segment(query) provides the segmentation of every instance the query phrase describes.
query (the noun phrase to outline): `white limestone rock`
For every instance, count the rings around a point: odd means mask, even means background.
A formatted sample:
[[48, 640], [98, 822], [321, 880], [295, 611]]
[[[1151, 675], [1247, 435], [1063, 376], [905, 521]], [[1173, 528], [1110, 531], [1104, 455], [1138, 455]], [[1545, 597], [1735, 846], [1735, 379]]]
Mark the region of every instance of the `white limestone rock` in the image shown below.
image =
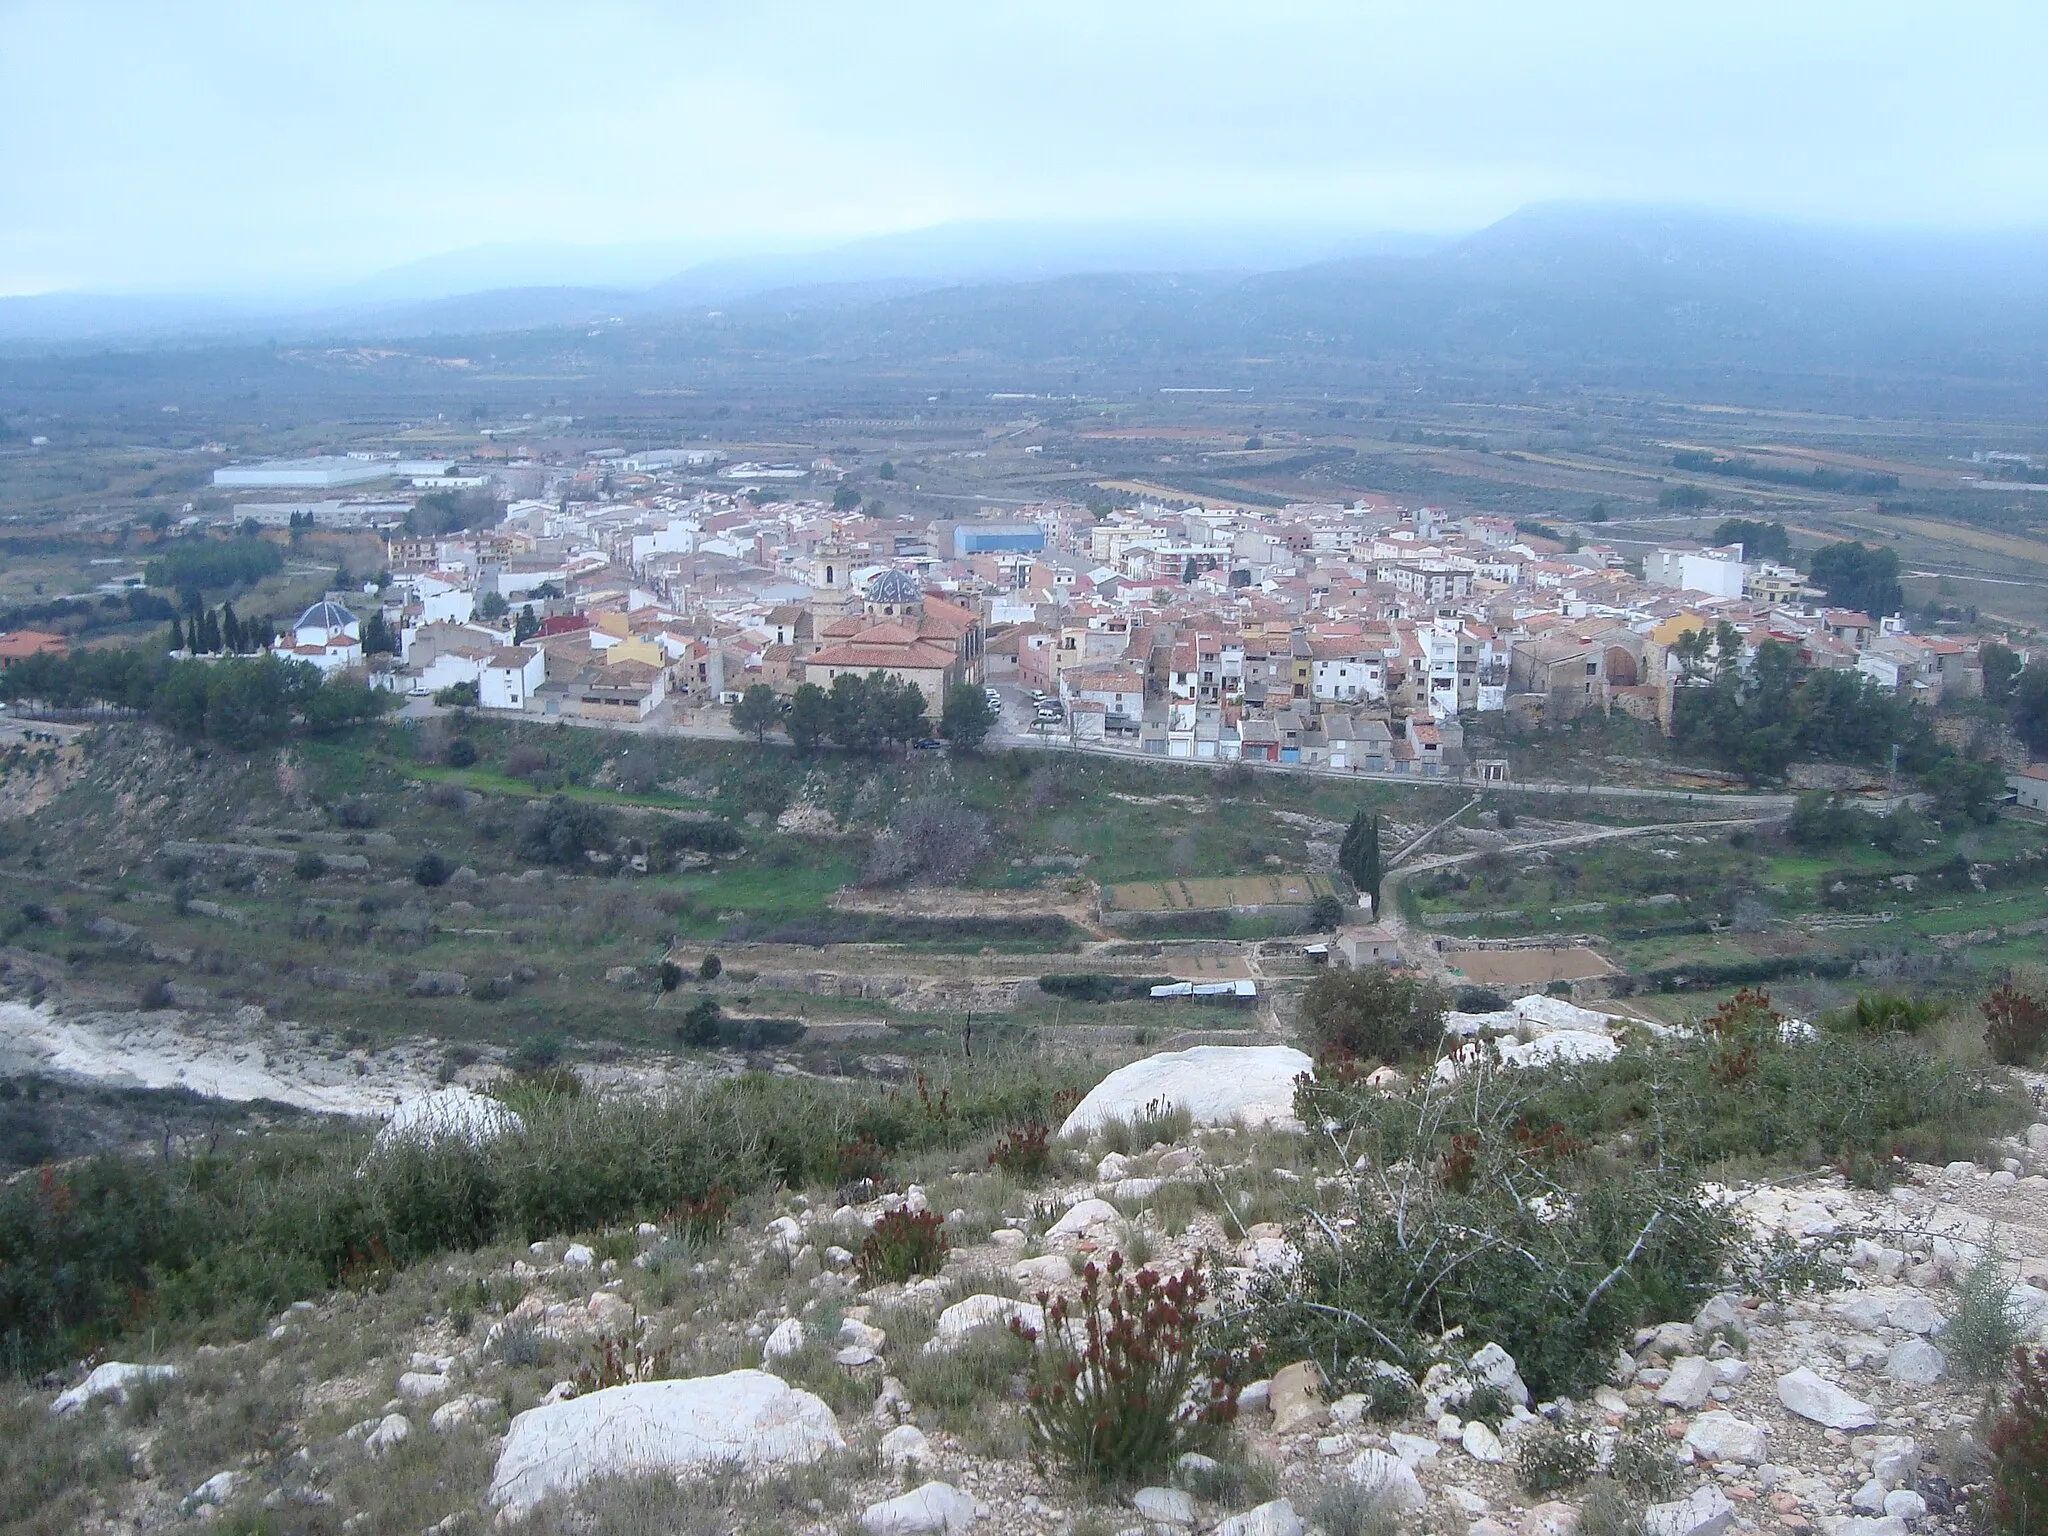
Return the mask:
[[1914, 1336], [1902, 1341], [1892, 1349], [1886, 1361], [1885, 1372], [1891, 1380], [1902, 1385], [1919, 1387], [1933, 1385], [1946, 1377], [1947, 1360], [1944, 1352], [1937, 1346], [1920, 1337]]
[[1790, 1411], [1824, 1427], [1847, 1431], [1870, 1427], [1878, 1422], [1871, 1406], [1854, 1398], [1841, 1388], [1824, 1380], [1809, 1368], [1801, 1367], [1779, 1378], [1776, 1389], [1781, 1403]]
[[1141, 1488], [1131, 1498], [1132, 1507], [1147, 1521], [1157, 1525], [1188, 1526], [1195, 1522], [1195, 1511], [1192, 1497], [1183, 1490], [1156, 1486]]
[[1121, 1212], [1107, 1200], [1096, 1198], [1085, 1198], [1072, 1205], [1046, 1233], [1047, 1241], [1081, 1237], [1094, 1227], [1118, 1222], [1122, 1219]]
[[927, 1465], [933, 1460], [932, 1448], [926, 1435], [914, 1425], [902, 1424], [884, 1434], [878, 1445], [878, 1454], [881, 1460], [893, 1469], [899, 1469], [908, 1464]]
[[382, 1151], [405, 1142], [429, 1144], [445, 1139], [459, 1140], [473, 1147], [482, 1147], [499, 1138], [524, 1132], [523, 1119], [499, 1100], [453, 1085], [400, 1102], [374, 1140], [373, 1151]]
[[1504, 1460], [1504, 1449], [1497, 1434], [1481, 1420], [1470, 1420], [1463, 1425], [1460, 1437], [1460, 1444], [1466, 1454], [1476, 1461], [1488, 1464], [1497, 1464]]
[[802, 1350], [806, 1341], [806, 1332], [802, 1320], [792, 1317], [784, 1319], [769, 1333], [762, 1346], [762, 1357], [765, 1362], [776, 1362], [787, 1359]]
[[1712, 1362], [1700, 1356], [1684, 1356], [1673, 1362], [1666, 1380], [1657, 1390], [1657, 1402], [1691, 1412], [1705, 1403], [1716, 1380]]
[[1647, 1536], [1720, 1536], [1732, 1526], [1735, 1518], [1734, 1508], [1720, 1488], [1710, 1484], [1700, 1488], [1684, 1499], [1650, 1506], [1645, 1513], [1643, 1522]]
[[1282, 1497], [1224, 1520], [1214, 1527], [1211, 1536], [1306, 1536], [1308, 1528], [1289, 1500]]
[[1425, 1493], [1413, 1470], [1399, 1458], [1385, 1451], [1366, 1449], [1349, 1465], [1346, 1475], [1351, 1481], [1376, 1497], [1376, 1501], [1388, 1514], [1412, 1514], [1421, 1512], [1427, 1506]]
[[1768, 1435], [1766, 1428], [1723, 1410], [1715, 1409], [1697, 1415], [1688, 1426], [1684, 1442], [1697, 1458], [1708, 1463], [1732, 1462], [1752, 1466], [1761, 1465], [1766, 1458]]
[[571, 1491], [594, 1478], [611, 1475], [665, 1474], [729, 1464], [751, 1469], [814, 1462], [825, 1454], [846, 1449], [834, 1414], [822, 1400], [761, 1371], [739, 1370], [712, 1377], [629, 1384], [527, 1410], [512, 1421], [492, 1478], [487, 1502], [517, 1518], [551, 1493]]
[[944, 1536], [966, 1529], [977, 1519], [976, 1501], [948, 1483], [932, 1481], [892, 1499], [872, 1505], [860, 1516], [859, 1527], [868, 1536], [927, 1536], [928, 1532]]
[[1156, 1054], [1113, 1071], [1076, 1106], [1061, 1127], [1061, 1136], [1095, 1133], [1111, 1120], [1135, 1121], [1146, 1113], [1148, 1106], [1163, 1102], [1187, 1111], [1198, 1125], [1215, 1125], [1238, 1121], [1253, 1127], [1293, 1121], [1294, 1080], [1312, 1070], [1313, 1062], [1304, 1052], [1281, 1046], [1197, 1046], [1184, 1051]]
[[110, 1397], [119, 1403], [126, 1404], [131, 1388], [153, 1381], [174, 1379], [177, 1374], [176, 1368], [169, 1365], [142, 1365], [124, 1362], [108, 1362], [95, 1368], [81, 1384], [60, 1394], [51, 1404], [51, 1412], [58, 1415], [68, 1415], [102, 1398]]
[[977, 1294], [948, 1307], [938, 1317], [933, 1336], [925, 1346], [926, 1353], [941, 1353], [956, 1347], [977, 1329], [992, 1326], [1006, 1330], [1014, 1319], [1033, 1332], [1043, 1332], [1044, 1312], [1036, 1304], [989, 1294]]

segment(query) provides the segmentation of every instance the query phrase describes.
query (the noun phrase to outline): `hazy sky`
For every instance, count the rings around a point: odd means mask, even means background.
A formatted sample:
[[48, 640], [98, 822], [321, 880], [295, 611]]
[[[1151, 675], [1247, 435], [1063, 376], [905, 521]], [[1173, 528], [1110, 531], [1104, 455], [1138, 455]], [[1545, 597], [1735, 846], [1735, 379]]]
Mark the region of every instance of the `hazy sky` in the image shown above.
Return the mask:
[[283, 287], [356, 278], [421, 256], [490, 243], [747, 242], [855, 235], [965, 218], [1285, 220], [1411, 231], [1473, 228], [1532, 200], [1561, 197], [1680, 201], [1834, 222], [1979, 226], [2048, 222], [2048, 4], [1973, 0], [1512, 0], [1274, 0], [1228, 5], [1195, 0], [833, 0], [829, 3], [390, 0], [0, 1], [0, 290]]

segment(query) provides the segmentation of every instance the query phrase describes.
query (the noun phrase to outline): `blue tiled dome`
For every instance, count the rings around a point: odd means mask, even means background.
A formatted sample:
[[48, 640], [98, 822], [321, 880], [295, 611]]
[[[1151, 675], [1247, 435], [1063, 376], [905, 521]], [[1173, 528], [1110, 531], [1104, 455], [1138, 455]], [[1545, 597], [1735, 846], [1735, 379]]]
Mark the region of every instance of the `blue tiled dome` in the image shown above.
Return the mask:
[[293, 626], [295, 630], [320, 629], [332, 632], [342, 631], [358, 622], [352, 612], [340, 604], [329, 600], [322, 600], [304, 611]]
[[889, 570], [881, 573], [870, 582], [867, 593], [868, 601], [887, 604], [907, 604], [919, 602], [923, 595], [920, 585], [912, 576], [898, 570]]

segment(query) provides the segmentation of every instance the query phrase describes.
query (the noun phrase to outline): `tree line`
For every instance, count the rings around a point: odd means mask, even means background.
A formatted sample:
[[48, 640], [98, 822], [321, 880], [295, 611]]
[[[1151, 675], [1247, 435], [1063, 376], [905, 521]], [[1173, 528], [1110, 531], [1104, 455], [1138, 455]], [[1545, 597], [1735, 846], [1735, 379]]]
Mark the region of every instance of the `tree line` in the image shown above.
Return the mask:
[[298, 734], [321, 734], [377, 718], [397, 703], [395, 696], [347, 676], [324, 677], [317, 666], [268, 654], [203, 661], [123, 649], [27, 657], [0, 675], [0, 698], [58, 709], [79, 709], [102, 705], [146, 715], [186, 739], [211, 741], [236, 751], [252, 751]]
[[1714, 630], [1683, 635], [1673, 648], [1683, 671], [1673, 702], [1672, 739], [1684, 750], [1757, 781], [1780, 778], [1794, 760], [1813, 759], [1887, 766], [1896, 747], [1901, 771], [1916, 775], [1937, 800], [1937, 812], [1945, 822], [1988, 820], [2005, 784], [1999, 765], [1960, 756], [1939, 741], [1928, 713], [1856, 670], [1807, 667], [1790, 644], [1763, 640], [1745, 665], [1742, 637], [1726, 620]]
[[280, 636], [275, 620], [268, 613], [244, 619], [236, 614], [231, 602], [225, 602], [217, 609], [196, 607], [182, 620], [174, 617], [169, 630], [167, 650], [187, 652], [194, 656], [220, 655], [243, 656], [270, 650]]
[[[769, 730], [782, 730], [797, 749], [808, 754], [827, 742], [849, 751], [874, 751], [886, 745], [903, 746], [931, 735], [927, 701], [920, 686], [879, 670], [866, 674], [839, 673], [829, 690], [814, 683], [802, 683], [785, 702], [767, 684], [752, 684], [732, 707], [731, 721], [736, 729], [764, 740]], [[979, 748], [996, 721], [982, 689], [964, 681], [947, 689], [937, 733], [950, 744], [967, 749]]]

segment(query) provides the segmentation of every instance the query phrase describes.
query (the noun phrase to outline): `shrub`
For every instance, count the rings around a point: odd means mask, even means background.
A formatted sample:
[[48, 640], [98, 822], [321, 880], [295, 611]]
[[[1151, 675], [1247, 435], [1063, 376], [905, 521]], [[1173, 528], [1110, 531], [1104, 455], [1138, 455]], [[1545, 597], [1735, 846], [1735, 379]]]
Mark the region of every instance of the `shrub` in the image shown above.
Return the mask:
[[1992, 1495], [1988, 1526], [2004, 1536], [2035, 1536], [2048, 1522], [2048, 1351], [2020, 1351], [2015, 1354], [2018, 1381], [1990, 1433]]
[[1979, 1007], [1987, 1022], [1984, 1042], [1993, 1060], [2007, 1066], [2031, 1065], [2040, 1058], [2044, 1042], [2048, 1042], [2048, 1008], [2030, 994], [2017, 990], [2008, 984], [1997, 988]]
[[991, 838], [985, 815], [931, 794], [905, 802], [898, 810], [889, 828], [876, 837], [861, 873], [862, 885], [894, 884], [919, 875], [934, 883], [951, 884], [965, 876], [986, 852]]
[[1609, 1479], [1601, 1479], [1594, 1490], [1589, 1490], [1588, 1506], [1601, 1484], [1608, 1484], [1609, 1492], [1623, 1490], [1644, 1501], [1659, 1501], [1674, 1493], [1680, 1483], [1680, 1464], [1675, 1458], [1670, 1440], [1655, 1425], [1643, 1423], [1617, 1437], [1610, 1454]]
[[835, 1173], [838, 1183], [843, 1186], [878, 1181], [885, 1175], [888, 1165], [888, 1152], [869, 1134], [864, 1133], [855, 1139], [840, 1146], [837, 1152]]
[[1310, 1508], [1312, 1527], [1328, 1536], [1398, 1536], [1403, 1528], [1402, 1512], [1389, 1506], [1382, 1490], [1339, 1481], [1317, 1492]]
[[1032, 1122], [1012, 1129], [998, 1142], [988, 1157], [989, 1164], [1016, 1178], [1029, 1181], [1043, 1178], [1051, 1171], [1052, 1161], [1049, 1143], [1050, 1129], [1044, 1122]]
[[1522, 1489], [1534, 1497], [1578, 1486], [1591, 1476], [1597, 1467], [1598, 1447], [1589, 1433], [1548, 1426], [1525, 1436], [1517, 1454], [1517, 1466]]
[[326, 859], [319, 853], [310, 849], [300, 850], [294, 859], [293, 871], [296, 878], [303, 881], [317, 880], [327, 873]]
[[1581, 1504], [1578, 1530], [1582, 1536], [1644, 1536], [1644, 1524], [1613, 1477], [1596, 1477], [1591, 1483]]
[[413, 867], [412, 878], [423, 887], [432, 888], [444, 885], [452, 875], [453, 868], [442, 854], [431, 848], [421, 852]]
[[1891, 1033], [1918, 1035], [1945, 1015], [1946, 1007], [1936, 1000], [1915, 998], [1905, 994], [1881, 992], [1859, 996], [1849, 1007], [1823, 1017], [1822, 1025], [1838, 1032], [1869, 1035]]
[[689, 1242], [702, 1244], [716, 1238], [722, 1231], [730, 1216], [734, 1201], [734, 1193], [723, 1185], [714, 1184], [703, 1196], [685, 1200], [666, 1214], [665, 1221], [677, 1237]]
[[650, 1350], [639, 1340], [627, 1335], [604, 1334], [595, 1342], [590, 1359], [576, 1371], [574, 1378], [579, 1395], [633, 1383], [668, 1379], [676, 1374], [673, 1350], [665, 1346]]
[[1014, 1322], [1012, 1328], [1037, 1346], [1024, 1414], [1036, 1448], [1078, 1477], [1101, 1483], [1123, 1482], [1166, 1471], [1182, 1455], [1212, 1446], [1236, 1417], [1240, 1372], [1231, 1356], [1207, 1349], [1199, 1311], [1207, 1292], [1199, 1272], [1191, 1268], [1164, 1278], [1148, 1268], [1124, 1279], [1122, 1254], [1113, 1253], [1104, 1267], [1085, 1266], [1078, 1297], [1041, 1295], [1045, 1326], [1041, 1336]]
[[169, 979], [160, 976], [151, 978], [142, 985], [138, 993], [138, 1007], [144, 1011], [155, 1011], [173, 1006], [173, 998]]
[[1957, 1301], [1942, 1336], [1942, 1345], [1958, 1373], [1966, 1379], [1983, 1381], [2001, 1377], [2012, 1363], [2013, 1355], [2023, 1336], [2022, 1322], [2004, 1271], [2004, 1257], [1995, 1249], [1987, 1249], [1957, 1284]]
[[556, 794], [546, 801], [529, 808], [519, 820], [516, 843], [521, 856], [542, 863], [573, 866], [585, 863], [585, 853], [606, 849], [612, 840], [611, 818], [603, 808]]
[[673, 961], [665, 959], [659, 965], [659, 985], [662, 992], [673, 992], [679, 988], [684, 977], [682, 967]]
[[870, 1285], [887, 1281], [902, 1282], [921, 1275], [934, 1275], [940, 1272], [950, 1245], [944, 1233], [942, 1220], [936, 1213], [900, 1208], [883, 1213], [875, 1222], [858, 1255], [857, 1263], [864, 1280]]
[[465, 736], [458, 736], [450, 740], [445, 750], [445, 757], [448, 765], [460, 769], [471, 767], [479, 760], [480, 753], [473, 740]]
[[707, 952], [698, 966], [698, 977], [700, 981], [709, 982], [719, 978], [724, 969], [722, 959], [715, 953]]
[[1456, 1011], [1467, 1013], [1490, 1013], [1507, 1011], [1512, 1005], [1499, 991], [1483, 987], [1464, 987], [1456, 993], [1454, 1003]]
[[1627, 1331], [1644, 1319], [1681, 1314], [1712, 1289], [1734, 1250], [1734, 1228], [1726, 1216], [1701, 1205], [1699, 1180], [1662, 1159], [1643, 1165], [1597, 1166], [1590, 1147], [1535, 1098], [1543, 1073], [1497, 1071], [1474, 1065], [1458, 1079], [1455, 1093], [1427, 1081], [1400, 1095], [1310, 1083], [1297, 1092], [1297, 1111], [1309, 1124], [1332, 1123], [1347, 1161], [1369, 1170], [1410, 1170], [1356, 1175], [1336, 1212], [1348, 1221], [1300, 1233], [1301, 1265], [1294, 1276], [1264, 1275], [1254, 1284], [1252, 1326], [1275, 1357], [1316, 1359], [1329, 1379], [1347, 1390], [1362, 1389], [1376, 1359], [1417, 1374], [1433, 1355], [1431, 1341], [1453, 1326], [1509, 1349], [1539, 1396], [1578, 1391], [1598, 1379]]
[[365, 796], [351, 796], [340, 799], [334, 806], [335, 821], [342, 827], [354, 830], [361, 830], [375, 827], [377, 818], [375, 802]]
[[696, 1049], [710, 1049], [717, 1045], [721, 1037], [722, 1010], [718, 1002], [711, 998], [700, 998], [689, 1007], [677, 1027], [677, 1034], [682, 1043]]
[[1327, 970], [1316, 976], [1303, 995], [1302, 1017], [1313, 1055], [1365, 1058], [1391, 1062], [1434, 1051], [1442, 1041], [1446, 997], [1441, 989], [1426, 979], [1399, 975], [1384, 966], [1353, 970]]

